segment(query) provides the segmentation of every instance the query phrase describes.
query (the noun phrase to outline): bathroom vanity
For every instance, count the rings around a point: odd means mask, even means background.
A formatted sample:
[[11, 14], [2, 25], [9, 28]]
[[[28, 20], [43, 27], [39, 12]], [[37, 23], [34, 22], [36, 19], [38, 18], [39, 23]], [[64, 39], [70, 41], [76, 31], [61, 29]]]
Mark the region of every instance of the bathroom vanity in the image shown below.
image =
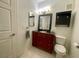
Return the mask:
[[38, 48], [48, 52], [50, 53], [54, 52], [54, 47], [56, 42], [56, 38], [54, 34], [49, 33], [45, 33], [34, 31], [32, 33], [32, 45]]

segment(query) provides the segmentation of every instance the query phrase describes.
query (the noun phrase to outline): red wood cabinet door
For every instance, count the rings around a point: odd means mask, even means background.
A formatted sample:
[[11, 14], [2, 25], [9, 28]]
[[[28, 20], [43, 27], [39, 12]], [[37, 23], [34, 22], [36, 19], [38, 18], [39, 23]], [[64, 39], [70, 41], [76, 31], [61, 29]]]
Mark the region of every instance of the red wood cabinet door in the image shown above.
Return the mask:
[[51, 53], [52, 53], [52, 52], [54, 49], [55, 41], [56, 39], [54, 35], [50, 34], [43, 33], [39, 32], [33, 32], [33, 45], [48, 52]]
[[40, 33], [38, 35], [38, 41], [36, 42], [38, 42], [37, 46], [42, 49], [50, 53], [52, 53], [52, 52], [54, 49], [54, 44], [55, 40], [54, 36], [50, 34]]
[[32, 44], [33, 46], [37, 46], [38, 34], [38, 33], [33, 31], [32, 34]]

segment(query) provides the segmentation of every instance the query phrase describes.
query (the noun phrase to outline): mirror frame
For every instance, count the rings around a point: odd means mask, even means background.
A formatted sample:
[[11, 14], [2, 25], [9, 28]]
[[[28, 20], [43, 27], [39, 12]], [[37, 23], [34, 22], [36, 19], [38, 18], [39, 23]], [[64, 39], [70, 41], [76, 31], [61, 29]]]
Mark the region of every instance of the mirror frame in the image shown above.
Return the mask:
[[[52, 14], [45, 14], [43, 15], [39, 15], [38, 24], [38, 31], [42, 31], [51, 32], [51, 28], [52, 22]], [[40, 18], [44, 16], [49, 16], [50, 17], [49, 21], [50, 19], [49, 29], [40, 29], [40, 21], [41, 19]]]
[[[35, 24], [35, 16], [29, 16], [29, 18], [28, 23], [30, 27], [33, 27]], [[32, 23], [29, 22], [32, 21]], [[32, 20], [31, 21], [31, 19], [32, 19]]]

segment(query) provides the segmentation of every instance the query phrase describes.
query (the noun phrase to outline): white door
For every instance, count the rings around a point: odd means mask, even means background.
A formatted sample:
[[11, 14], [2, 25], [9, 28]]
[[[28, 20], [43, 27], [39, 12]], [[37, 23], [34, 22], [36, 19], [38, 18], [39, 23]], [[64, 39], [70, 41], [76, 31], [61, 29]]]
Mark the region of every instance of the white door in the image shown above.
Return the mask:
[[75, 20], [73, 33], [72, 39], [71, 42], [72, 40], [71, 45], [72, 43], [71, 48], [71, 57], [78, 58], [79, 58], [79, 47], [77, 47], [77, 44], [79, 46], [79, 0], [75, 0], [75, 9], [74, 10], [76, 14], [75, 17], [74, 21]]
[[[15, 31], [16, 30], [16, 26], [15, 27], [13, 26], [15, 23], [13, 23], [15, 20], [13, 22], [12, 17], [13, 17], [13, 14], [12, 14], [11, 0], [0, 0], [0, 57], [11, 57], [12, 56], [16, 53], [14, 53], [13, 40], [15, 40], [15, 37], [16, 37], [16, 33], [15, 33], [16, 31]], [[14, 29], [15, 29], [15, 30]]]

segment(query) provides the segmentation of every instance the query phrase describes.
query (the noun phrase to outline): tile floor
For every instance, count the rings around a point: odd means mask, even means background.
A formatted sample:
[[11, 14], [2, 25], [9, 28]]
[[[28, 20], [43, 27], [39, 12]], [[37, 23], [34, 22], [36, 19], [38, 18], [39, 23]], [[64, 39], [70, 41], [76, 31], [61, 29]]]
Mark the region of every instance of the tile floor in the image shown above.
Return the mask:
[[31, 40], [29, 38], [26, 43], [24, 54], [20, 57], [23, 58], [55, 58], [55, 54], [51, 54], [42, 50], [32, 46], [31, 44]]

